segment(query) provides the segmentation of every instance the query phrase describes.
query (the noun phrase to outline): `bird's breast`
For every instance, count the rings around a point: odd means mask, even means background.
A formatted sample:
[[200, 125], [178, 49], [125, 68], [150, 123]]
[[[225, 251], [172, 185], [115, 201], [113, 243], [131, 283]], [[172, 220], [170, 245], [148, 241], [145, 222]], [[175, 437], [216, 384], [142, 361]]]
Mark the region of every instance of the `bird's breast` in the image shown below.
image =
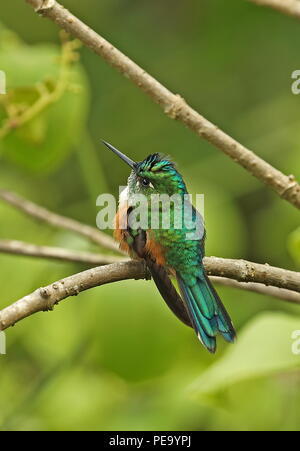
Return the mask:
[[123, 202], [119, 204], [119, 207], [114, 219], [114, 238], [118, 241], [120, 245], [120, 249], [129, 254], [131, 254], [131, 251], [130, 246], [128, 242], [128, 231], [126, 226], [127, 222], [127, 216], [128, 206], [127, 201], [123, 201]]

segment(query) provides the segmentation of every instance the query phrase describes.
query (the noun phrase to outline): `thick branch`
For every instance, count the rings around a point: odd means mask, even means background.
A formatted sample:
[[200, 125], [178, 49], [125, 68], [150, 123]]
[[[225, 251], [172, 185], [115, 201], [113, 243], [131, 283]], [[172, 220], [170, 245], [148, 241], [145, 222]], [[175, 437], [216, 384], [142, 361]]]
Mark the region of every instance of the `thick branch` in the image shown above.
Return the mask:
[[293, 291], [300, 292], [300, 273], [271, 266], [267, 264], [260, 264], [242, 260], [237, 260], [214, 257], [205, 257], [204, 262], [205, 269], [209, 275], [225, 277], [242, 282], [253, 282], [267, 285], [271, 285], [275, 287], [288, 289]]
[[[205, 269], [209, 275], [218, 277], [218, 283], [225, 285], [237, 286], [241, 288], [244, 286], [251, 290], [251, 282], [259, 284], [264, 284], [264, 289], [259, 291], [265, 293], [269, 285], [284, 289], [300, 292], [300, 273], [271, 266], [267, 264], [260, 264], [242, 260], [238, 260], [215, 257], [205, 257], [204, 262]], [[86, 252], [69, 250], [61, 248], [37, 245], [14, 240], [0, 240], [0, 252], [5, 253], [43, 258], [47, 258], [90, 265], [103, 265], [112, 263], [129, 261], [125, 258]], [[234, 279], [231, 283], [229, 279]]]
[[233, 279], [225, 278], [224, 277], [210, 276], [210, 280], [214, 283], [221, 285], [249, 291], [261, 294], [266, 296], [270, 296], [289, 302], [293, 303], [300, 304], [300, 293], [286, 289], [269, 286], [259, 283], [243, 282], [239, 282]]
[[[27, 256], [78, 263], [94, 266], [99, 266], [128, 260], [124, 257], [120, 257], [110, 256], [86, 252], [72, 251], [67, 249], [54, 247], [40, 246], [34, 244], [13, 240], [0, 240], [0, 253], [4, 253]], [[272, 286], [267, 286], [261, 283], [256, 283], [238, 282], [237, 280], [216, 276], [210, 276], [211, 280], [219, 285], [223, 285], [255, 292], [274, 297], [290, 302], [296, 303], [300, 303], [300, 293], [285, 289]]]
[[32, 293], [28, 295], [6, 308], [0, 311], [0, 330], [4, 330], [24, 318], [40, 311], [44, 311], [53, 309], [54, 305], [67, 297], [77, 295], [81, 292], [101, 285], [127, 279], [143, 279], [148, 278], [146, 266], [136, 261], [128, 261], [94, 268], [71, 276], [56, 282], [46, 287], [39, 288]]
[[297, 18], [300, 19], [300, 2], [297, 0], [249, 0], [259, 5], [263, 6], [267, 6], [279, 11], [283, 13]]
[[77, 263], [81, 263], [93, 266], [98, 266], [128, 260], [125, 258], [88, 252], [74, 251], [62, 248], [45, 246], [41, 246], [29, 243], [13, 240], [0, 240], [0, 253], [4, 253], [11, 254], [28, 256], [72, 262]]
[[87, 238], [91, 241], [105, 248], [120, 252], [117, 243], [109, 236], [94, 227], [81, 223], [78, 221], [59, 215], [48, 210], [11, 192], [3, 190], [0, 190], [0, 198], [28, 215], [56, 227], [66, 229], [81, 235]]
[[[145, 266], [142, 262], [134, 261], [127, 261], [94, 268], [71, 276], [54, 283], [46, 287], [40, 288], [4, 309], [0, 313], [0, 330], [3, 330], [11, 326], [20, 320], [37, 312], [52, 309], [55, 304], [70, 296], [76, 295], [85, 290], [108, 283], [128, 279], [141, 279], [148, 278], [148, 274]], [[265, 265], [256, 264], [240, 260], [232, 260], [213, 257], [205, 258], [205, 267], [210, 274], [218, 275], [235, 278], [239, 280], [248, 281], [271, 283], [276, 286], [294, 290], [300, 292], [300, 273], [297, 273]]]
[[300, 187], [293, 176], [288, 176], [273, 167], [254, 153], [232, 138], [189, 106], [181, 96], [175, 94], [170, 91], [125, 55], [103, 38], [54, 0], [25, 0], [40, 14], [52, 20], [68, 32], [79, 39], [87, 46], [103, 58], [112, 66], [128, 78], [161, 106], [164, 111], [169, 117], [179, 120], [196, 133], [214, 145], [275, 191], [282, 197], [298, 208], [300, 208]]

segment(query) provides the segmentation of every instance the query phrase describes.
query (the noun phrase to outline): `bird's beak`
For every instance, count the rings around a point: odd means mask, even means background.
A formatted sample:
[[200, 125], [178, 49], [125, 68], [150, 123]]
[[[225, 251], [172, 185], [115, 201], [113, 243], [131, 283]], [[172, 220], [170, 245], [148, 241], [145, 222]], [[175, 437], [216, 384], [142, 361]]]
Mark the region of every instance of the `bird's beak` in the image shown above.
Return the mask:
[[134, 170], [136, 169], [137, 163], [132, 160], [117, 149], [113, 146], [107, 142], [103, 140], [101, 140], [103, 144], [116, 154], [118, 156]]

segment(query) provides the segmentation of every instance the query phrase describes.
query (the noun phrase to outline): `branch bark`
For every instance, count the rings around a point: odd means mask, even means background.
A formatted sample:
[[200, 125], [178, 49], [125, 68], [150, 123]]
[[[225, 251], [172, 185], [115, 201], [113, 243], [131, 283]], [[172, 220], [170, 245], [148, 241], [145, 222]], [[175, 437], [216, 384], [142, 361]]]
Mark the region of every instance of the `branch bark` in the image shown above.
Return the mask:
[[[98, 266], [127, 261], [126, 257], [118, 257], [87, 252], [72, 251], [67, 249], [54, 247], [40, 246], [30, 243], [13, 240], [0, 240], [0, 253], [4, 253], [18, 255], [57, 260], [83, 264], [91, 266]], [[289, 302], [300, 303], [300, 293], [286, 289], [274, 287], [275, 286], [267, 286], [261, 283], [241, 282], [236, 280], [218, 276], [210, 276], [210, 279], [214, 282], [218, 284], [246, 290], [278, 298]], [[253, 263], [247, 262], [248, 266]]]
[[268, 296], [274, 297], [285, 301], [293, 303], [300, 304], [300, 293], [293, 291], [281, 288], [271, 286], [267, 286], [261, 283], [248, 282], [240, 282], [233, 279], [215, 276], [210, 276], [210, 280], [214, 283], [224, 286], [228, 286], [234, 288], [245, 290]]
[[[260, 285], [277, 287], [281, 289], [285, 289], [300, 292], [300, 273], [264, 264], [259, 264], [244, 260], [227, 259], [218, 257], [205, 257], [203, 262], [208, 275], [218, 277], [218, 283], [225, 285], [237, 286], [234, 282], [238, 283], [239, 288], [244, 286], [250, 289], [250, 281]], [[116, 256], [112, 256], [95, 253], [76, 251], [61, 248], [46, 246], [40, 246], [35, 244], [14, 240], [0, 240], [0, 252], [4, 253], [42, 258], [59, 260], [90, 265], [105, 265], [120, 262], [127, 262], [129, 259]], [[234, 279], [230, 284], [229, 279]], [[242, 285], [241, 282], [247, 282]]]
[[[39, 311], [52, 310], [55, 304], [68, 297], [76, 295], [85, 290], [108, 283], [129, 279], [149, 279], [149, 274], [143, 262], [135, 261], [125, 261], [90, 269], [53, 283], [49, 286], [40, 288], [0, 311], [0, 330], [4, 330], [13, 325], [17, 322]], [[211, 274], [235, 278], [239, 280], [256, 282], [273, 283], [275, 286], [293, 290], [300, 292], [300, 273], [297, 273], [265, 265], [256, 264], [240, 260], [232, 260], [213, 257], [207, 257], [204, 262], [206, 270]], [[220, 282], [224, 284], [224, 279]]]
[[295, 17], [300, 20], [300, 2], [297, 0], [249, 0], [256, 4], [262, 6], [267, 6], [279, 11], [287, 15]]
[[4, 190], [0, 190], [0, 199], [8, 203], [24, 213], [32, 217], [56, 227], [66, 229], [81, 235], [98, 245], [114, 251], [120, 253], [118, 245], [112, 238], [94, 227], [81, 223], [78, 221], [56, 214], [28, 200], [21, 197], [14, 193]]
[[188, 105], [180, 95], [174, 94], [120, 51], [54, 0], [25, 0], [34, 8], [36, 12], [48, 18], [80, 40], [122, 74], [128, 78], [155, 101], [169, 117], [179, 120], [199, 136], [205, 139], [218, 148], [256, 177], [275, 191], [278, 195], [300, 209], [300, 186], [292, 175], [287, 176], [275, 168], [224, 132]]
[[242, 260], [237, 260], [214, 257], [204, 257], [204, 265], [208, 275], [225, 277], [242, 282], [254, 282], [295, 291], [300, 293], [300, 273], [271, 266], [267, 264], [260, 264]]
[[87, 270], [73, 275], [56, 282], [46, 287], [39, 288], [32, 293], [28, 295], [6, 308], [0, 311], [0, 330], [4, 330], [13, 325], [17, 322], [37, 312], [42, 311], [52, 310], [55, 304], [68, 297], [77, 295], [81, 292], [101, 285], [127, 279], [148, 279], [148, 274], [145, 265], [135, 261], [128, 261], [126, 262], [116, 263]]

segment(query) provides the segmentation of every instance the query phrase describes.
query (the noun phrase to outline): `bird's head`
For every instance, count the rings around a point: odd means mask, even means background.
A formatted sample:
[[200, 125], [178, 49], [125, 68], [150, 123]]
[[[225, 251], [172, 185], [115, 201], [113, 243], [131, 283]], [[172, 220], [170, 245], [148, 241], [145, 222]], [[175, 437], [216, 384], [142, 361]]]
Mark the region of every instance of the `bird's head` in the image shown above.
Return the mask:
[[117, 149], [107, 142], [103, 141], [103, 143], [126, 163], [131, 167], [131, 173], [128, 179], [128, 186], [129, 194], [143, 194], [148, 197], [153, 194], [167, 194], [171, 196], [174, 194], [186, 194], [187, 192], [185, 184], [181, 175], [177, 170], [174, 163], [168, 158], [158, 153], [151, 154], [141, 162], [135, 162], [122, 153]]

